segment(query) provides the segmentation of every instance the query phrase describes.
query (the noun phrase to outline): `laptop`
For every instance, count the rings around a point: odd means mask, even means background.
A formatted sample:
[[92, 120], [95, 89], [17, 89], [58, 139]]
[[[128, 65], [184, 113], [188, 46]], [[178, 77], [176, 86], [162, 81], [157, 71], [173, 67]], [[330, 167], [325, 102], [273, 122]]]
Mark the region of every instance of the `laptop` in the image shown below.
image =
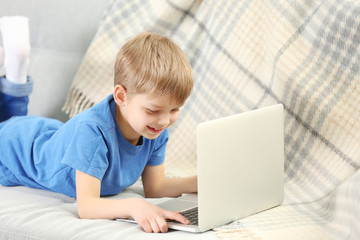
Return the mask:
[[182, 212], [185, 217], [192, 218], [187, 215], [188, 212], [195, 212], [198, 216], [197, 222], [190, 219], [190, 224], [186, 225], [175, 222], [168, 222], [169, 228], [192, 232], [203, 232], [228, 223], [282, 204], [284, 196], [284, 127], [283, 104], [279, 104], [201, 123], [197, 127], [197, 157], [198, 179], [198, 193], [185, 195], [156, 205], [167, 210]]

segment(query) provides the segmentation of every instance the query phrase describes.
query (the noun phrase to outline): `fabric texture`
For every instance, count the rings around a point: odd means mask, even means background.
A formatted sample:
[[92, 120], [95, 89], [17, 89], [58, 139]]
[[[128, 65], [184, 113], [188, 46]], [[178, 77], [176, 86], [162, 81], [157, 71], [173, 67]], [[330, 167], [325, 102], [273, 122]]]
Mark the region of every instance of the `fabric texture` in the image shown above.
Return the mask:
[[11, 95], [15, 97], [26, 97], [30, 95], [31, 94], [33, 87], [33, 83], [34, 85], [32, 78], [29, 76], [27, 76], [27, 82], [23, 84], [18, 84], [11, 82], [4, 77], [0, 77], [0, 92], [9, 95]]
[[4, 77], [0, 77], [0, 110], [1, 108], [0, 117], [0, 123], [14, 116], [22, 116], [27, 115], [28, 110], [29, 96], [32, 91], [33, 87], [33, 83], [32, 79], [28, 76], [27, 78], [27, 82], [23, 84], [19, 84], [13, 83], [9, 81]]
[[170, 37], [184, 50], [193, 68], [195, 79], [194, 91], [181, 111], [179, 120], [169, 129], [171, 135], [166, 154], [167, 175], [188, 175], [196, 173], [196, 144], [195, 127], [200, 122], [282, 102], [285, 110], [284, 128], [285, 136], [285, 199], [283, 205], [215, 229], [219, 236], [225, 239], [244, 237], [251, 239], [358, 239], [360, 235], [360, 220], [359, 193], [360, 141], [360, 17], [360, 2], [352, 0], [291, 1], [287, 0], [243, 1], [234, 0], [224, 1], [209, 0], [137, 1], [112, 0], [104, 18], [75, 78], [64, 110], [72, 115], [95, 104], [112, 91], [114, 57], [118, 50], [127, 39], [142, 31], [153, 31]]
[[143, 145], [134, 146], [125, 140], [116, 124], [115, 111], [115, 103], [112, 95], [108, 95], [103, 101], [73, 118], [64, 124], [57, 120], [33, 116], [17, 117], [0, 124], [0, 145], [8, 147], [0, 149], [0, 184], [7, 186], [16, 186], [21, 185], [58, 192], [72, 197], [76, 197], [75, 169], [93, 176], [101, 180], [101, 195], [113, 195], [119, 193], [136, 182], [139, 178], [147, 164], [152, 165], [162, 164], [165, 158], [165, 150], [168, 139], [168, 131], [166, 130], [156, 139], [152, 140], [143, 138]]

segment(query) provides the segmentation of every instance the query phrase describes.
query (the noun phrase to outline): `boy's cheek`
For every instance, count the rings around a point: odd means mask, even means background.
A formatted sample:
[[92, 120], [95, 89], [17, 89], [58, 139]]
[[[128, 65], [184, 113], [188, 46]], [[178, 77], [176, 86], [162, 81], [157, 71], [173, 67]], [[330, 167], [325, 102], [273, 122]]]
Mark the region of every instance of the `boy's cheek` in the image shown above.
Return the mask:
[[171, 120], [170, 126], [178, 120], [178, 115], [172, 119]]

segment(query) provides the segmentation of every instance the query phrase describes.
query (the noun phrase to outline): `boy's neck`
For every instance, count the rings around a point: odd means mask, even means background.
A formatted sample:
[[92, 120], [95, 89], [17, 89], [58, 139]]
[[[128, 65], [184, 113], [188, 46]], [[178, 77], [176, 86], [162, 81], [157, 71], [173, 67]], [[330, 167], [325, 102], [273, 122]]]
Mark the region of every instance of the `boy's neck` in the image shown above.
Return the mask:
[[136, 146], [137, 145], [141, 145], [143, 142], [143, 137], [134, 131], [127, 121], [128, 120], [124, 119], [121, 113], [120, 107], [116, 104], [115, 105], [115, 111], [116, 121], [119, 129], [125, 139], [131, 144]]

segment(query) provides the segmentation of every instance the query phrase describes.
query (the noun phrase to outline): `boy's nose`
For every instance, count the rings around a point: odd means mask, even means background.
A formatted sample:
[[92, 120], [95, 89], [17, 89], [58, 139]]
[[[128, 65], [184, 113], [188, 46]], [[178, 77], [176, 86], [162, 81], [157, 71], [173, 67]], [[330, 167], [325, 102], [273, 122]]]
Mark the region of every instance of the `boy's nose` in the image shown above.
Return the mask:
[[159, 118], [158, 122], [159, 126], [164, 127], [168, 126], [170, 123], [170, 118], [168, 117], [161, 117], [163, 118]]

